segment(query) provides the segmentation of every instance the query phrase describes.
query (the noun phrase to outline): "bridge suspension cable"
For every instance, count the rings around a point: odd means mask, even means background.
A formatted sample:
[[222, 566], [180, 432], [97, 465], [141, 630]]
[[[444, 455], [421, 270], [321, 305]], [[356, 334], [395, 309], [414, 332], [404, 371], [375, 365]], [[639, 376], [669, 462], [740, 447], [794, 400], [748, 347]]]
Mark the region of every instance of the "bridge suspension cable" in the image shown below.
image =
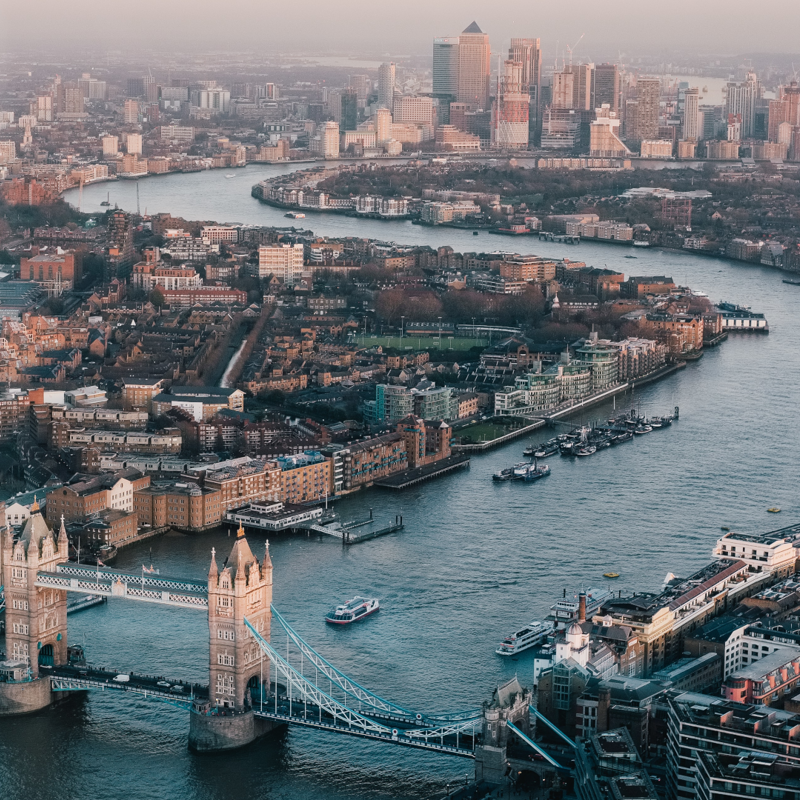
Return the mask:
[[419, 724], [435, 725], [439, 723], [453, 723], [481, 718], [481, 709], [471, 709], [466, 711], [431, 715], [408, 710], [379, 696], [355, 682], [329, 662], [302, 639], [279, 612], [272, 606], [273, 619], [277, 620], [287, 635], [309, 661], [338, 688], [350, 696], [380, 713], [404, 718]]

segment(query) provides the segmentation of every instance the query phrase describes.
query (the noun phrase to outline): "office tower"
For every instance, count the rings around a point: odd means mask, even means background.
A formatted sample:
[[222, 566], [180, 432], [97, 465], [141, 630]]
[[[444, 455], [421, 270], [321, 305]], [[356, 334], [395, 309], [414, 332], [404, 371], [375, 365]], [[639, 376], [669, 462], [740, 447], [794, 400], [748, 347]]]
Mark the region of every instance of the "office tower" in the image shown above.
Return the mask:
[[684, 94], [683, 123], [682, 139], [687, 140], [698, 141], [700, 137], [699, 94], [698, 88], [691, 88], [686, 90]]
[[572, 109], [575, 97], [574, 85], [575, 83], [575, 76], [572, 72], [566, 71], [556, 72], [553, 74], [551, 90], [551, 107], [558, 109]]
[[103, 156], [116, 156], [119, 151], [119, 141], [117, 136], [111, 135], [107, 135], [102, 137]]
[[410, 123], [427, 124], [434, 127], [436, 120], [436, 115], [433, 97], [420, 97], [408, 95], [403, 95], [395, 98], [393, 109], [393, 121], [397, 123]]
[[82, 88], [78, 82], [63, 82], [58, 84], [57, 89], [57, 105], [56, 109], [57, 113], [75, 114], [84, 112], [84, 97]]
[[509, 50], [509, 60], [521, 62], [523, 66], [522, 78], [523, 84], [528, 87], [529, 98], [529, 141], [536, 139], [541, 118], [541, 63], [542, 59], [540, 38], [512, 38]]
[[376, 142], [379, 146], [384, 144], [392, 138], [392, 113], [386, 108], [380, 108], [376, 110], [374, 117], [376, 137]]
[[488, 35], [483, 33], [477, 24], [473, 22], [462, 33], [459, 37], [459, 45], [458, 90], [457, 101], [468, 103], [473, 110], [482, 109], [489, 110], [490, 70], [490, 47]]
[[[634, 106], [629, 102], [626, 112], [626, 138], [632, 141], [654, 140], [658, 139], [660, 92], [661, 87], [659, 78], [643, 78], [639, 77], [636, 82], [637, 99]], [[631, 118], [627, 116], [630, 110]]]
[[144, 82], [144, 78], [128, 78], [126, 81], [126, 97], [137, 98], [141, 97], [145, 94]]
[[356, 130], [358, 118], [358, 97], [355, 89], [347, 88], [331, 91], [328, 98], [329, 110], [334, 119], [339, 126], [341, 131], [349, 131]]
[[157, 103], [159, 99], [159, 88], [154, 77], [148, 75], [143, 78], [143, 86], [144, 90], [143, 94], [146, 100], [151, 103]]
[[746, 81], [742, 83], [728, 83], [725, 111], [726, 116], [735, 115], [741, 116], [741, 137], [746, 139], [752, 136], [754, 130], [756, 102], [761, 93], [761, 88], [754, 73], [748, 73]]
[[53, 120], [53, 99], [51, 95], [42, 95], [36, 97], [36, 109], [35, 113], [38, 122], [49, 122]]
[[359, 103], [362, 107], [365, 104], [372, 90], [372, 81], [369, 75], [365, 74], [358, 74], [349, 76], [349, 87], [356, 90]]
[[593, 82], [594, 76], [594, 64], [583, 64], [573, 65], [571, 64], [564, 69], [573, 74], [573, 95], [572, 108], [584, 111], [592, 109]]
[[455, 100], [458, 95], [459, 53], [459, 37], [440, 37], [434, 39], [433, 49], [432, 89], [433, 96], [445, 100]]
[[378, 73], [378, 106], [390, 109], [392, 108], [396, 81], [396, 65], [393, 63], [384, 63], [380, 65]]
[[337, 123], [329, 121], [325, 123], [320, 135], [320, 148], [318, 152], [325, 158], [338, 158], [340, 145], [339, 132], [339, 127]]
[[138, 133], [128, 133], [126, 139], [126, 149], [127, 153], [141, 155], [142, 153], [142, 135]]
[[130, 99], [125, 101], [124, 106], [124, 124], [137, 124], [139, 121], [139, 104], [137, 100]]
[[608, 105], [611, 112], [618, 115], [620, 111], [620, 75], [617, 65], [605, 63], [596, 66], [594, 72], [594, 89], [593, 108], [600, 108], [604, 105]]
[[727, 140], [737, 142], [741, 140], [742, 134], [742, 118], [740, 114], [729, 114], [727, 124]]
[[497, 91], [493, 107], [492, 130], [492, 146], [499, 149], [527, 149], [529, 138], [529, 112], [530, 98], [527, 85], [523, 81], [524, 67], [522, 62], [507, 60], [499, 67]]

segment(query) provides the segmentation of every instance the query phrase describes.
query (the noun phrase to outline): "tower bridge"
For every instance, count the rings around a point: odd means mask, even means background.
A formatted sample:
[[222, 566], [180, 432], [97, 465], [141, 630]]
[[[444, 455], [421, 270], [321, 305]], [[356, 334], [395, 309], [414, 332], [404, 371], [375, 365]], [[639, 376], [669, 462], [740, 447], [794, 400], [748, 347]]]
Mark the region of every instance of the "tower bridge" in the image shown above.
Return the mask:
[[[537, 754], [531, 770], [564, 773], [564, 766], [534, 740], [537, 718], [554, 728], [532, 708], [532, 694], [514, 679], [496, 690], [491, 701], [475, 708], [451, 712], [415, 711], [383, 698], [353, 680], [316, 652], [272, 605], [273, 570], [268, 543], [260, 560], [253, 554], [241, 525], [230, 553], [220, 567], [212, 548], [208, 576], [204, 581], [80, 565], [68, 561], [68, 542], [63, 520], [57, 534], [49, 528], [36, 505], [17, 542], [7, 530], [0, 546], [0, 567], [5, 591], [7, 661], [0, 663], [0, 717], [26, 713], [46, 707], [63, 692], [91, 691], [114, 692], [122, 699], [151, 699], [189, 710], [189, 747], [201, 752], [227, 750], [241, 746], [277, 727], [289, 724], [476, 760], [476, 777], [490, 783], [502, 782], [509, 768], [520, 763], [516, 754], [520, 747]], [[71, 659], [67, 646], [67, 591], [207, 612], [209, 629], [209, 684], [103, 670]]]

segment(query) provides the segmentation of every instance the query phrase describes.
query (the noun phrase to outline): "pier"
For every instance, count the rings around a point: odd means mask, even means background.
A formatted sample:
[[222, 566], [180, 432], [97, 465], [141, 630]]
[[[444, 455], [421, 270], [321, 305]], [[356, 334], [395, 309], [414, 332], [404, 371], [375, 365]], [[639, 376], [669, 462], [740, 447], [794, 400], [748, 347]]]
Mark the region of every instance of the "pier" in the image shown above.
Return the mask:
[[457, 454], [436, 462], [382, 478], [374, 482], [374, 486], [390, 489], [401, 490], [428, 480], [469, 466], [470, 458], [468, 454]]

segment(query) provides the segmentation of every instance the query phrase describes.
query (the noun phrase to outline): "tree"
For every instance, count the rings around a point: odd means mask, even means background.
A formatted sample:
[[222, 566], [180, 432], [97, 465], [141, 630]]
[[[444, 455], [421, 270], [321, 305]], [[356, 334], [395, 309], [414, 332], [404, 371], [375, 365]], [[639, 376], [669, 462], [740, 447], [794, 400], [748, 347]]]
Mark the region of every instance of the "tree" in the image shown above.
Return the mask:
[[157, 287], [151, 291], [149, 298], [150, 302], [159, 310], [159, 314], [160, 316], [161, 310], [166, 303], [166, 299], [160, 289]]
[[406, 315], [407, 309], [407, 299], [405, 294], [402, 289], [392, 289], [381, 292], [378, 296], [375, 303], [376, 313], [379, 318], [390, 324], [395, 324], [401, 321], [401, 316]]

